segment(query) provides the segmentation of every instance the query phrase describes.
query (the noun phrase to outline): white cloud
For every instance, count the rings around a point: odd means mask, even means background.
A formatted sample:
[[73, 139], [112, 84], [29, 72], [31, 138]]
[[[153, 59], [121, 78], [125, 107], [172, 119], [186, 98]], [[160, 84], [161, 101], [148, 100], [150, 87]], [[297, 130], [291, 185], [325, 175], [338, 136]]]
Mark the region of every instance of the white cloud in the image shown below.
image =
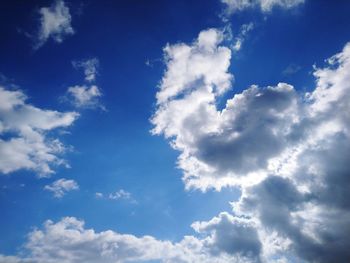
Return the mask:
[[78, 85], [70, 87], [67, 90], [66, 96], [62, 97], [63, 100], [67, 100], [71, 103], [77, 108], [88, 108], [93, 109], [99, 107], [105, 111], [105, 107], [100, 103], [100, 97], [102, 97], [102, 93], [100, 88], [96, 85], [91, 84], [95, 82], [98, 71], [99, 62], [97, 58], [88, 59], [79, 61], [73, 61], [72, 63], [74, 68], [79, 69], [83, 69], [85, 76], [85, 81], [90, 83], [87, 85]]
[[88, 59], [79, 61], [74, 61], [72, 62], [73, 66], [77, 69], [81, 69], [80, 68], [84, 70], [85, 78], [86, 81], [91, 82], [95, 81], [96, 80], [96, 76], [98, 73], [99, 62], [97, 58], [90, 58], [92, 59]]
[[50, 165], [56, 165], [65, 164], [64, 160], [57, 156], [67, 149], [57, 138], [51, 138], [50, 131], [60, 128], [68, 127], [76, 120], [79, 114], [75, 112], [69, 112], [63, 113], [55, 111], [40, 109], [26, 102], [27, 96], [20, 90], [14, 91], [8, 90], [4, 87], [0, 87], [0, 134], [3, 138], [0, 138], [0, 172], [7, 174], [22, 169], [33, 170], [43, 176], [54, 172]]
[[[0, 254], [0, 262], [14, 262], [22, 263], [26, 262], [47, 263], [76, 263], [80, 262], [91, 263], [102, 262], [106, 263], [127, 262], [146, 262], [154, 260], [169, 263], [189, 262], [198, 263], [254, 262], [258, 262], [254, 254], [259, 251], [259, 243], [255, 243], [256, 234], [249, 220], [236, 218], [224, 212], [209, 222], [195, 222], [195, 228], [200, 231], [203, 238], [198, 238], [194, 236], [186, 236], [179, 242], [162, 241], [150, 236], [137, 237], [129, 234], [121, 234], [111, 230], [96, 233], [94, 229], [88, 229], [84, 228], [84, 222], [73, 217], [67, 217], [56, 223], [50, 220], [46, 221], [42, 229], [36, 229], [28, 234], [28, 240], [24, 245], [26, 256], [8, 257]], [[239, 234], [244, 234], [245, 245], [219, 243], [217, 237], [223, 235], [232, 237], [229, 241], [238, 242]]]
[[117, 200], [122, 199], [131, 199], [131, 193], [128, 192], [122, 189], [119, 190], [114, 193], [109, 194], [109, 199]]
[[55, 42], [60, 43], [63, 41], [66, 36], [74, 34], [74, 31], [71, 25], [71, 16], [68, 8], [65, 4], [63, 0], [57, 0], [49, 7], [42, 7], [39, 12], [41, 16], [40, 21], [40, 26], [36, 42], [35, 48], [39, 48], [51, 37]]
[[168, 101], [181, 92], [191, 91], [192, 86], [198, 82], [202, 83], [205, 85], [215, 87], [215, 93], [220, 94], [230, 88], [232, 76], [226, 72], [231, 55], [231, 53], [229, 49], [225, 47], [218, 48], [217, 45], [223, 40], [223, 36], [222, 32], [215, 29], [209, 29], [200, 33], [196, 42], [191, 46], [185, 44], [171, 45], [167, 45], [164, 50], [165, 54], [165, 59], [169, 66], [167, 71], [163, 77], [160, 90], [157, 94], [157, 100], [158, 104], [167, 102]]
[[96, 192], [94, 196], [98, 199], [104, 199], [102, 198], [113, 200], [117, 200], [122, 201], [122, 200], [135, 204], [137, 204], [137, 202], [133, 197], [131, 193], [123, 189], [120, 189], [116, 191], [108, 194], [104, 194], [100, 192]]
[[95, 197], [99, 199], [104, 197], [103, 193], [99, 192], [96, 192], [95, 195]]
[[94, 108], [99, 107], [99, 106], [103, 108], [100, 104], [99, 98], [103, 95], [102, 94], [99, 88], [95, 85], [88, 86], [84, 85], [79, 86], [77, 85], [78, 86], [73, 86], [68, 88], [67, 93], [67, 98], [75, 107], [80, 108]]
[[[157, 95], [157, 109], [151, 121], [155, 126], [153, 133], [163, 134], [180, 153], [178, 164], [184, 173], [183, 179], [187, 188], [191, 187], [204, 190], [212, 187], [217, 189], [229, 185], [239, 185], [243, 193], [239, 201], [233, 203], [234, 215], [247, 219], [254, 223], [261, 245], [261, 255], [268, 263], [274, 259], [285, 260], [284, 255], [292, 261], [323, 262], [338, 262], [350, 260], [348, 248], [350, 244], [350, 200], [349, 190], [350, 122], [350, 42], [341, 52], [327, 60], [327, 65], [323, 68], [315, 68], [316, 88], [311, 92], [305, 94], [296, 92], [293, 86], [283, 83], [274, 86], [263, 88], [253, 85], [227, 101], [225, 107], [219, 111], [216, 105], [219, 97], [214, 83], [202, 81], [207, 77], [202, 75], [193, 81], [192, 76], [181, 75], [178, 82], [175, 75], [170, 73], [175, 70], [174, 65], [186, 65], [192, 56], [166, 56], [166, 70]], [[219, 58], [218, 50], [223, 50], [218, 41], [212, 46], [210, 56], [204, 51], [197, 48], [199, 39], [190, 46], [185, 44], [168, 45], [165, 51], [178, 49], [195, 50], [195, 54], [208, 64], [226, 63], [224, 57]], [[228, 240], [236, 238], [236, 233], [225, 235], [227, 231], [220, 232], [217, 228], [211, 237], [218, 237], [216, 247], [225, 248]], [[173, 93], [165, 100], [158, 94], [166, 94], [168, 86]], [[211, 225], [207, 223], [194, 225], [199, 230]], [[172, 86], [163, 84], [172, 75]], [[222, 69], [221, 76], [227, 73], [229, 63]], [[196, 67], [190, 70], [196, 72]]]
[[[221, 32], [210, 29], [202, 32], [196, 42], [190, 46], [183, 44], [169, 45], [165, 48], [167, 69], [161, 82], [160, 90], [157, 94], [157, 109], [151, 121], [155, 126], [152, 132], [156, 134], [163, 134], [167, 138], [171, 139], [171, 145], [181, 152], [178, 163], [180, 168], [184, 171], [184, 180], [187, 187], [200, 188], [204, 190], [210, 187], [220, 188], [225, 185], [242, 184], [242, 179], [249, 181], [257, 181], [259, 173], [267, 168], [269, 159], [279, 154], [283, 149], [285, 142], [285, 136], [290, 128], [297, 119], [297, 108], [298, 98], [292, 86], [282, 83], [276, 86], [263, 89], [254, 86], [228, 100], [224, 109], [220, 111], [216, 106], [218, 97], [230, 88], [233, 77], [228, 71], [231, 54], [229, 49], [219, 45], [221, 37]], [[201, 49], [203, 36], [216, 36], [209, 49]], [[178, 68], [188, 68], [197, 74], [179, 74]], [[185, 49], [187, 56], [175, 54], [182, 54]]]
[[54, 194], [54, 197], [59, 198], [63, 197], [67, 192], [80, 189], [79, 188], [79, 185], [73, 180], [68, 180], [63, 178], [55, 181], [51, 184], [44, 187], [45, 190], [50, 191]]
[[238, 51], [240, 50], [249, 32], [254, 29], [254, 25], [251, 21], [251, 23], [241, 25], [240, 31], [237, 37], [235, 38], [234, 43], [232, 47], [233, 50], [237, 52]]
[[278, 7], [282, 8], [287, 9], [293, 8], [305, 2], [305, 0], [221, 0], [221, 2], [225, 4], [227, 8], [227, 11], [229, 14], [238, 12], [250, 8], [257, 6], [261, 9], [261, 11], [266, 13], [271, 11], [274, 7]]

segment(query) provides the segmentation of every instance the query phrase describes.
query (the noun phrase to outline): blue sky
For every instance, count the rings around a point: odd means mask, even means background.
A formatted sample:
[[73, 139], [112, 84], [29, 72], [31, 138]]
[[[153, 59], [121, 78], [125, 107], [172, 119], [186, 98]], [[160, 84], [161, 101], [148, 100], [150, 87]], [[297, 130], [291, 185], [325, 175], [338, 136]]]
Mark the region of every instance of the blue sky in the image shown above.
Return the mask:
[[[350, 260], [348, 231], [350, 218], [348, 189], [350, 185], [348, 163], [350, 154], [349, 99], [350, 84], [350, 32], [349, 1], [303, 0], [118, 1], [57, 1], [8, 1], [0, 4], [0, 231], [0, 262], [293, 262], [346, 262]], [[89, 238], [89, 229], [95, 231]]]

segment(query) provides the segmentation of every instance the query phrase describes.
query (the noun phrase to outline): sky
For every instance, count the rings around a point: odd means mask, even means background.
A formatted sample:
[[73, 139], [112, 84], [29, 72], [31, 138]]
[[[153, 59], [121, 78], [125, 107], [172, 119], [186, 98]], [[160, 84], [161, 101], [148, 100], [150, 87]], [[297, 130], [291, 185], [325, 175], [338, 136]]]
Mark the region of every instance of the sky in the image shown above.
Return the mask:
[[0, 263], [116, 263], [123, 262], [206, 263], [245, 262], [249, 263], [350, 262], [350, 170], [348, 164], [350, 158], [350, 2], [346, 0], [333, 1], [321, 0], [180, 0], [71, 1], [67, 0], [40, 1], [1, 1], [0, 10]]

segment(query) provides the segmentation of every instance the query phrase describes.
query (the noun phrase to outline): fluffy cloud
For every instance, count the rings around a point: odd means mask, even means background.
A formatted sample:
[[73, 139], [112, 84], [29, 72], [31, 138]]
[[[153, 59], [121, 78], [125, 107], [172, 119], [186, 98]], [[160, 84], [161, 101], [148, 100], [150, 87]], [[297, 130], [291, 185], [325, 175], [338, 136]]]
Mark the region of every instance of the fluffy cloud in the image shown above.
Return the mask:
[[227, 7], [227, 12], [230, 13], [234, 13], [250, 8], [257, 6], [261, 9], [262, 12], [269, 12], [276, 6], [281, 8], [288, 9], [295, 7], [305, 2], [305, 0], [221, 0], [222, 4], [223, 2]]
[[[223, 57], [221, 53], [226, 48], [221, 46], [219, 36], [209, 50], [199, 49], [201, 39], [196, 40], [192, 45], [180, 44], [169, 46], [165, 49], [167, 67], [157, 95], [157, 109], [151, 120], [154, 125], [153, 133], [162, 134], [169, 139], [172, 147], [180, 152], [178, 164], [184, 173], [183, 179], [187, 188], [196, 188], [204, 190], [211, 187], [219, 190], [222, 186], [235, 185], [241, 186], [242, 196], [238, 201], [233, 203], [233, 212], [237, 216], [254, 222], [255, 228], [248, 231], [251, 237], [256, 230], [261, 244], [261, 257], [269, 262], [284, 255], [297, 261], [304, 260], [311, 262], [346, 262], [350, 260], [350, 254], [347, 249], [350, 245], [350, 210], [349, 179], [350, 143], [350, 43], [339, 53], [327, 60], [327, 65], [323, 68], [315, 68], [316, 87], [313, 91], [305, 94], [299, 93], [290, 85], [283, 83], [273, 86], [263, 88], [253, 85], [227, 101], [222, 110], [217, 107], [221, 90], [225, 91], [230, 87], [228, 73], [230, 53]], [[207, 72], [202, 70], [200, 65], [196, 68], [192, 61], [194, 55], [205, 64], [220, 65], [216, 66], [218, 79], [214, 82], [205, 81]], [[221, 249], [237, 234], [218, 230], [214, 235], [219, 237], [215, 240], [222, 242]], [[183, 75], [176, 81], [176, 65], [191, 65], [190, 72], [199, 72], [199, 75]], [[182, 50], [186, 50], [187, 56], [173, 56]], [[201, 35], [215, 32], [220, 36], [219, 31], [206, 30]], [[220, 89], [217, 83], [225, 83], [225, 89]], [[169, 87], [171, 95], [164, 97]], [[172, 80], [168, 86], [168, 79]]]
[[71, 16], [68, 8], [65, 4], [63, 0], [57, 0], [49, 7], [42, 7], [39, 12], [41, 17], [40, 18], [40, 26], [38, 34], [36, 39], [35, 48], [40, 48], [50, 37], [57, 43], [61, 43], [66, 36], [74, 34], [74, 31], [71, 25]]
[[225, 212], [207, 222], [196, 222], [191, 225], [198, 233], [210, 234], [210, 236], [205, 239], [204, 246], [214, 255], [224, 252], [230, 255], [238, 254], [242, 260], [250, 262], [260, 262], [261, 245], [254, 222], [246, 218], [235, 217]]
[[50, 131], [60, 128], [64, 128], [70, 126], [75, 121], [79, 114], [75, 112], [69, 112], [63, 113], [55, 111], [40, 109], [26, 102], [27, 96], [20, 90], [15, 91], [0, 87], [0, 172], [6, 174], [22, 169], [33, 170], [44, 176], [53, 172], [51, 165], [65, 164], [64, 160], [57, 156], [62, 153], [67, 149], [57, 138], [51, 138]]
[[[229, 49], [219, 45], [223, 33], [212, 29], [201, 32], [197, 41], [191, 46], [179, 44], [165, 48], [166, 56], [167, 70], [161, 83], [160, 90], [157, 94], [157, 101], [158, 107], [151, 121], [155, 126], [153, 130], [153, 134], [164, 134], [166, 138], [170, 138], [172, 146], [181, 152], [179, 159], [179, 167], [184, 170], [184, 180], [187, 187], [194, 187], [204, 189], [211, 187], [219, 189], [225, 185], [241, 184], [243, 176], [248, 180], [255, 180], [259, 173], [267, 168], [269, 159], [281, 153], [288, 140], [287, 135], [291, 127], [298, 119], [298, 97], [293, 87], [287, 84], [281, 83], [274, 87], [268, 87], [263, 89], [253, 86], [229, 100], [223, 110], [218, 110], [216, 104], [220, 95], [231, 87], [232, 75], [228, 73], [229, 62], [231, 54]], [[209, 35], [212, 39], [210, 48], [203, 48], [203, 39], [209, 38]], [[183, 69], [189, 68], [191, 73], [176, 75], [181, 64]], [[182, 54], [185, 49], [187, 56], [173, 54]]]
[[73, 61], [72, 63], [74, 68], [79, 69], [83, 69], [85, 76], [85, 81], [90, 83], [87, 85], [78, 85], [67, 88], [67, 93], [65, 97], [62, 98], [65, 100], [67, 100], [73, 104], [77, 108], [90, 108], [90, 109], [99, 107], [105, 109], [103, 105], [100, 102], [100, 98], [102, 95], [100, 88], [96, 85], [91, 84], [95, 82], [98, 71], [99, 62], [97, 58], [88, 59], [79, 61]]
[[[186, 236], [179, 242], [162, 241], [150, 236], [137, 237], [133, 235], [121, 234], [111, 230], [100, 232], [84, 228], [84, 222], [73, 217], [67, 217], [56, 223], [50, 220], [45, 222], [42, 229], [37, 229], [28, 234], [28, 240], [24, 246], [26, 250], [20, 253], [27, 256], [20, 257], [0, 255], [0, 262], [15, 262], [22, 263], [26, 262], [47, 263], [70, 263], [81, 262], [92, 263], [103, 262], [107, 263], [126, 262], [146, 262], [154, 260], [171, 263], [187, 262], [202, 263], [247, 262], [258, 262], [257, 254], [261, 248], [253, 224], [249, 220], [235, 217], [224, 212], [208, 222], [195, 222], [193, 227], [205, 237]], [[222, 236], [229, 238], [228, 243], [224, 243], [220, 240]], [[243, 243], [238, 242], [243, 238]]]
[[44, 187], [45, 190], [50, 191], [54, 194], [54, 197], [59, 198], [63, 197], [67, 192], [80, 189], [79, 188], [79, 185], [73, 180], [68, 180], [63, 178], [55, 181], [51, 184]]
[[95, 85], [88, 86], [84, 85], [79, 86], [77, 85], [78, 86], [73, 86], [68, 88], [67, 92], [67, 96], [68, 98], [75, 107], [80, 108], [95, 108], [99, 106], [99, 99], [102, 95], [102, 94], [99, 88]]

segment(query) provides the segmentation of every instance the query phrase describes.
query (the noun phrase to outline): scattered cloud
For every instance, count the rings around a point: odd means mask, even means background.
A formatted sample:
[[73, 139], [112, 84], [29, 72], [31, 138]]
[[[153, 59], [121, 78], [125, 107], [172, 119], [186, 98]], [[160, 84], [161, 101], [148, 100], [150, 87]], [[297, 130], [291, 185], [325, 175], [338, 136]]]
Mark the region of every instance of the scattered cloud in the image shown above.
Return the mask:
[[88, 59], [79, 61], [73, 61], [72, 64], [74, 68], [79, 69], [83, 69], [84, 71], [85, 76], [85, 80], [89, 82], [92, 82], [96, 80], [96, 75], [98, 74], [99, 60], [96, 58], [90, 58], [92, 59]]
[[101, 199], [103, 198], [111, 200], [118, 200], [122, 201], [123, 200], [132, 203], [136, 204], [137, 202], [133, 197], [131, 193], [123, 189], [120, 189], [115, 192], [107, 194], [104, 194], [100, 192], [96, 192], [95, 195], [96, 198]]
[[297, 65], [292, 63], [293, 64], [288, 65], [283, 71], [282, 74], [285, 76], [289, 76], [294, 74], [300, 71], [301, 70], [301, 66]]
[[234, 43], [232, 47], [233, 50], [237, 52], [240, 50], [249, 32], [254, 29], [254, 25], [251, 21], [251, 23], [245, 24], [242, 25], [239, 32], [238, 36], [235, 38]]
[[0, 172], [6, 174], [22, 169], [32, 170], [36, 172], [41, 176], [46, 176], [54, 172], [51, 167], [53, 165], [59, 165], [66, 164], [64, 160], [58, 157], [68, 149], [56, 138], [52, 138], [50, 132], [58, 128], [62, 128], [69, 127], [78, 118], [79, 114], [75, 112], [69, 112], [63, 113], [56, 111], [41, 109], [26, 102], [27, 98], [25, 94], [20, 90], [10, 90], [0, 86]]
[[58, 198], [62, 198], [67, 192], [80, 189], [79, 188], [79, 185], [74, 180], [70, 180], [62, 178], [55, 181], [51, 184], [44, 187], [45, 190], [50, 191], [54, 194], [54, 197]]
[[80, 108], [96, 108], [100, 106], [99, 98], [103, 95], [102, 94], [99, 88], [95, 85], [88, 86], [84, 85], [80, 86], [76, 85], [78, 86], [73, 86], [68, 88], [67, 93], [67, 98], [75, 107]]
[[[153, 134], [162, 134], [169, 139], [172, 147], [180, 152], [177, 165], [184, 171], [183, 179], [187, 188], [195, 188], [203, 190], [232, 185], [239, 185], [243, 193], [238, 201], [232, 203], [234, 215], [254, 222], [254, 229], [249, 230], [250, 234], [258, 237], [261, 244], [260, 250], [257, 241], [253, 255], [258, 253], [267, 263], [275, 259], [284, 260], [281, 255], [287, 255], [299, 261], [316, 262], [337, 262], [349, 260], [350, 232], [349, 193], [350, 119], [350, 43], [346, 44], [343, 50], [326, 61], [324, 68], [313, 68], [317, 86], [313, 91], [305, 94], [296, 92], [293, 86], [283, 83], [263, 88], [254, 85], [228, 99], [223, 110], [218, 110], [216, 105], [220, 94], [216, 83], [224, 83], [227, 91], [231, 85], [222, 80], [222, 76], [231, 76], [223, 79], [227, 82], [234, 78], [228, 72], [229, 63], [225, 61], [231, 57], [229, 51], [226, 58], [219, 53], [227, 49], [220, 45], [220, 41], [213, 41], [209, 49], [199, 49], [201, 41], [199, 37], [192, 45], [180, 44], [168, 45], [165, 50], [166, 70], [157, 95], [157, 109], [151, 120], [154, 125]], [[217, 66], [221, 71], [215, 74], [217, 82], [206, 81], [214, 72], [203, 70], [203, 64], [225, 65]], [[176, 75], [178, 65], [191, 65], [191, 71], [197, 74]], [[235, 233], [226, 237], [223, 233], [220, 248], [225, 248], [226, 241], [235, 238]], [[206, 229], [207, 224], [194, 224], [197, 230]], [[203, 62], [199, 64], [193, 63], [192, 59]], [[219, 237], [221, 232], [216, 232], [215, 236]], [[208, 29], [200, 34], [206, 34]]]
[[105, 111], [105, 107], [101, 104], [100, 99], [102, 95], [101, 89], [96, 85], [92, 84], [95, 82], [98, 71], [99, 62], [97, 58], [88, 59], [79, 61], [73, 61], [72, 64], [74, 68], [79, 69], [83, 69], [85, 76], [85, 81], [90, 84], [76, 85], [68, 88], [66, 95], [61, 98], [64, 101], [68, 101], [72, 104], [77, 108], [84, 109], [82, 108], [89, 109], [94, 109], [98, 107]]
[[65, 4], [63, 0], [55, 0], [50, 7], [43, 7], [39, 10], [40, 18], [40, 26], [37, 37], [35, 41], [35, 49], [39, 48], [44, 44], [51, 38], [53, 40], [57, 43], [61, 43], [67, 35], [68, 36], [74, 34], [74, 30], [71, 25], [71, 21], [72, 19], [70, 14], [69, 9]]
[[104, 197], [103, 193], [99, 192], [96, 192], [95, 195], [96, 198], [100, 199]]
[[128, 192], [122, 189], [119, 190], [114, 193], [109, 194], [108, 198], [111, 199], [116, 200], [123, 199], [127, 200], [131, 199], [131, 193]]
[[293, 8], [305, 2], [305, 0], [221, 0], [222, 3], [226, 5], [226, 12], [229, 14], [236, 13], [244, 10], [250, 8], [258, 7], [260, 8], [262, 12], [266, 13], [271, 12], [271, 11], [274, 7], [278, 7], [282, 8], [287, 9]]

